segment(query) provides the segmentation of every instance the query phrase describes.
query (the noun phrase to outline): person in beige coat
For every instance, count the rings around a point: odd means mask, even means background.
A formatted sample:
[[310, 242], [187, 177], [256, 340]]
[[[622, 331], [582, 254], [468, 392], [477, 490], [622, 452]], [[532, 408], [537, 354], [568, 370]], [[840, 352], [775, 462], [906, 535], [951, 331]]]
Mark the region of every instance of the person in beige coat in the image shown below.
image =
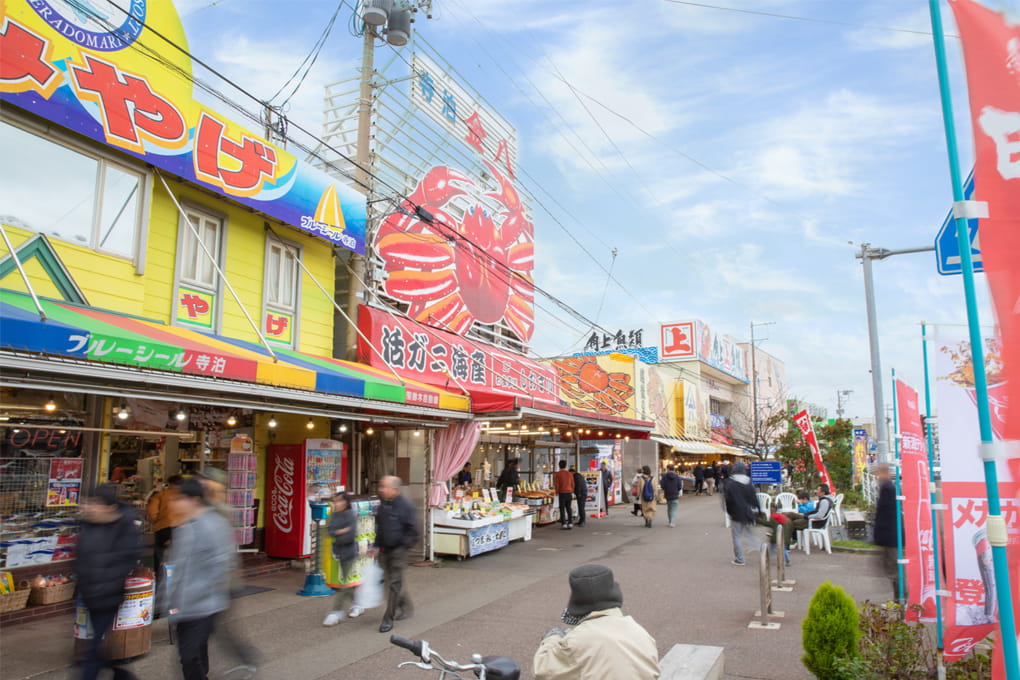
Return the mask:
[[571, 592], [568, 605], [561, 617], [566, 624], [577, 626], [569, 631], [553, 627], [543, 637], [534, 658], [533, 666], [536, 680], [583, 680], [599, 678], [625, 678], [629, 680], [654, 680], [661, 676], [655, 639], [631, 617], [622, 614], [622, 592], [610, 569], [604, 565], [586, 564], [571, 570], [569, 578]]

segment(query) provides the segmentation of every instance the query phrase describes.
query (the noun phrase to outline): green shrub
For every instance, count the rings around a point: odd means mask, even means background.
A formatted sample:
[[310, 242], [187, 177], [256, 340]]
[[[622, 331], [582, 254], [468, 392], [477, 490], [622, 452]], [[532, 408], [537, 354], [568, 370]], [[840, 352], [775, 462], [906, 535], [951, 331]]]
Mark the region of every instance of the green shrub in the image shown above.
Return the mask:
[[855, 677], [844, 674], [840, 667], [843, 662], [855, 659], [858, 655], [858, 641], [860, 632], [857, 608], [852, 598], [841, 588], [826, 580], [818, 589], [812, 598], [807, 614], [802, 624], [802, 644], [805, 652], [801, 660], [807, 669], [820, 680], [839, 680]]

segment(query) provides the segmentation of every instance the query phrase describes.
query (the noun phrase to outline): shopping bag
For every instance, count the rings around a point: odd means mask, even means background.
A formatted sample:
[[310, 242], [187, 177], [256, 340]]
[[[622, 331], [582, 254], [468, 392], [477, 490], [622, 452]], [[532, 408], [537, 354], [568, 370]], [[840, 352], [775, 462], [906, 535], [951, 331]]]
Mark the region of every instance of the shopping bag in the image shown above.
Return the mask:
[[366, 562], [363, 572], [360, 585], [356, 588], [354, 598], [354, 605], [363, 609], [369, 609], [381, 606], [383, 599], [383, 572], [374, 559]]

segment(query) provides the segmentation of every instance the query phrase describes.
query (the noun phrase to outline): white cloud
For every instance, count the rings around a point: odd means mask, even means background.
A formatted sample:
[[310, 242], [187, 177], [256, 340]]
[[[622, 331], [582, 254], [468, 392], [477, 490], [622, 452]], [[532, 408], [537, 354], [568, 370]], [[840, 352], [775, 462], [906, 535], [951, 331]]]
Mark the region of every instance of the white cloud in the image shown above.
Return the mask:
[[823, 100], [803, 104], [796, 111], [779, 113], [764, 123], [748, 129], [751, 150], [743, 154], [741, 175], [762, 188], [768, 194], [785, 198], [832, 198], [859, 193], [867, 185], [869, 165], [879, 159], [892, 157], [897, 150], [909, 146], [930, 116], [936, 115], [917, 104], [888, 102], [872, 95], [840, 88], [826, 95]]

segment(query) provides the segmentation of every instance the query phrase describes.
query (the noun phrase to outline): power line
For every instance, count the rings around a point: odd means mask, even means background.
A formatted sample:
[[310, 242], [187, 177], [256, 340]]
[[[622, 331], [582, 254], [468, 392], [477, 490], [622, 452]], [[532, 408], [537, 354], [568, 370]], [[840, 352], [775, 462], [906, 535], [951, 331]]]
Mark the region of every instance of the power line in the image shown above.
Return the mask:
[[304, 66], [308, 64], [298, 82], [290, 93], [277, 108], [283, 109], [300, 88], [316, 61], [326, 40], [330, 34], [341, 9], [345, 4], [342, 0], [337, 6], [331, 18], [310, 51], [298, 66], [294, 72], [267, 101], [271, 102], [279, 96], [289, 83], [293, 81]]
[[[933, 34], [928, 31], [856, 23], [783, 14], [714, 5], [684, 0], [663, 0], [669, 3], [730, 12], [790, 20], [813, 23], [845, 26], [872, 30], [929, 36]], [[946, 34], [946, 37], [959, 38], [955, 35]]]

